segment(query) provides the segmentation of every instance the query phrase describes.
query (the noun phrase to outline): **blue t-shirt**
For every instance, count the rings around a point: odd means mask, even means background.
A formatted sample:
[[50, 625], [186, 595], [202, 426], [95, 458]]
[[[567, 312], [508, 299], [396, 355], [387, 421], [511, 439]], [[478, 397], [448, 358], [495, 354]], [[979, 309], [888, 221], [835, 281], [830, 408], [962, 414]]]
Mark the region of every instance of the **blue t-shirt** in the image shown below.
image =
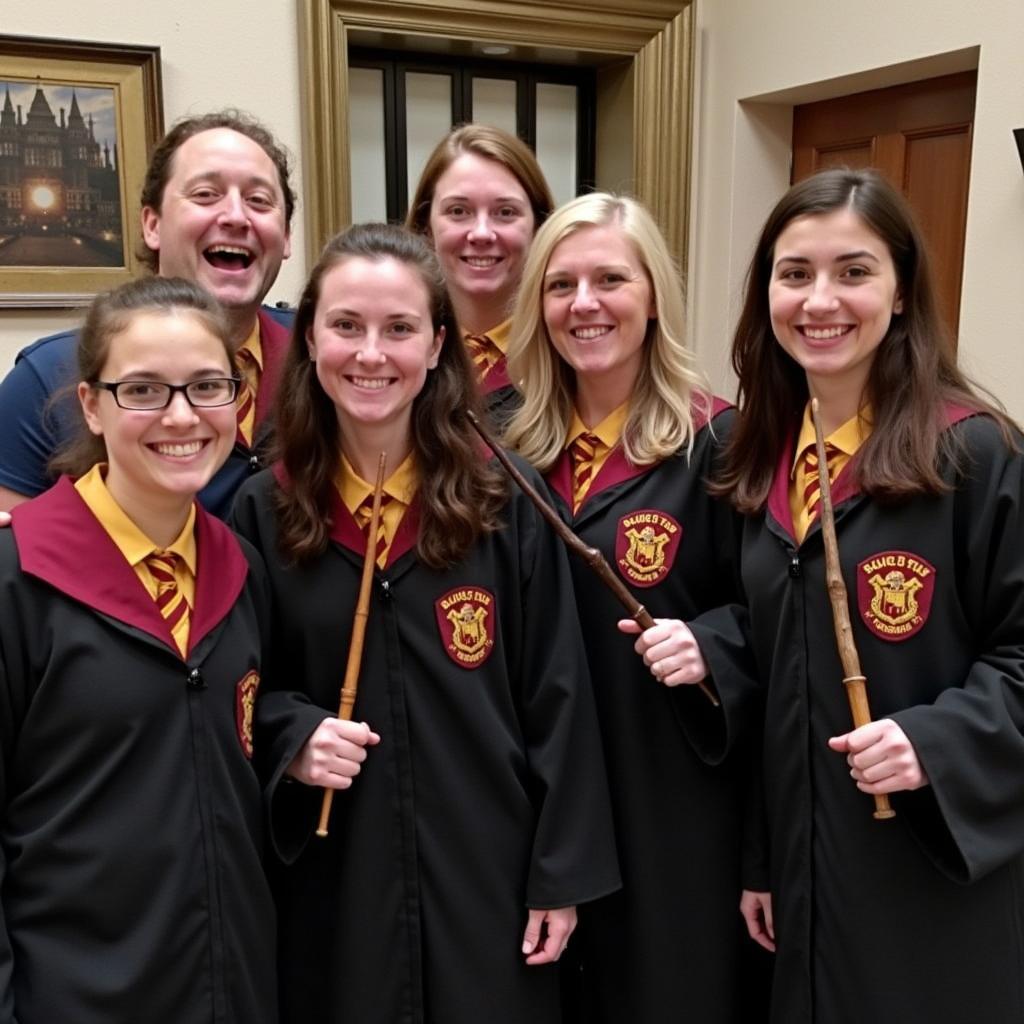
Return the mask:
[[[16, 358], [15, 365], [0, 384], [0, 486], [32, 498], [52, 485], [55, 479], [47, 470], [47, 463], [59, 448], [74, 436], [82, 420], [76, 392], [78, 331], [66, 331], [42, 339], [23, 349]], [[213, 514], [225, 519], [236, 490], [251, 473], [262, 466], [258, 444], [255, 450], [236, 443], [227, 461], [199, 495], [200, 503]], [[295, 311], [263, 307], [263, 312], [284, 327], [291, 328]]]

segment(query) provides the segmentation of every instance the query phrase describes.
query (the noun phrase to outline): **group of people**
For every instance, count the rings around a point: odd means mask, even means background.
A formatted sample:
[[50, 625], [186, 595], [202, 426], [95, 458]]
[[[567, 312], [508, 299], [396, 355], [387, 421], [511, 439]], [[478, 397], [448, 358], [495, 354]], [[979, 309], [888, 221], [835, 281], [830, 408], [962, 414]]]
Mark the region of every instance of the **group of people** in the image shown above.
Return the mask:
[[[30, 345], [0, 387], [0, 502], [14, 511], [0, 535], [0, 1016], [19, 1023], [151, 1021], [666, 1024], [1019, 1021], [1024, 1013], [1024, 607], [1021, 434], [1003, 411], [963, 377], [937, 308], [925, 248], [904, 201], [872, 171], [827, 170], [793, 186], [771, 212], [755, 248], [733, 346], [737, 404], [715, 397], [685, 343], [683, 289], [658, 225], [636, 199], [594, 192], [556, 208], [533, 153], [518, 139], [484, 124], [455, 127], [429, 156], [403, 225], [355, 224], [327, 243], [293, 312], [261, 305], [289, 251], [294, 199], [285, 152], [253, 118], [227, 111], [177, 123], [155, 150], [143, 192], [142, 239], [155, 274], [96, 298], [82, 329]], [[852, 727], [827, 588], [812, 397], [819, 405], [842, 572], [875, 721]], [[522, 473], [655, 618], [642, 629], [498, 465], [472, 421], [485, 422]], [[366, 622], [354, 719], [336, 711], [354, 619]], [[324, 788], [335, 792], [327, 836], [314, 835]], [[364, 562], [374, 564], [368, 607], [356, 609]], [[896, 819], [873, 820], [871, 795], [889, 796]], [[386, 466], [375, 529], [372, 508], [379, 461]]]

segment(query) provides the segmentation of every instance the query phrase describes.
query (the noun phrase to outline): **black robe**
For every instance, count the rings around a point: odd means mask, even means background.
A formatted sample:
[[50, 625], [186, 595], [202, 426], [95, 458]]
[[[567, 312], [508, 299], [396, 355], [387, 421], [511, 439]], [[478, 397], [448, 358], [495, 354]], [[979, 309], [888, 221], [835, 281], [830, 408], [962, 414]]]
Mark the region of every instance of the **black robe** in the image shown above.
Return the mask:
[[332, 510], [332, 538], [326, 553], [300, 568], [281, 563], [272, 503], [276, 478], [264, 472], [242, 488], [233, 514], [237, 526], [266, 556], [272, 583], [275, 625], [272, 660], [287, 691], [267, 692], [259, 704], [257, 736], [265, 751], [271, 838], [284, 864], [275, 882], [280, 921], [282, 1021], [375, 1024], [542, 1024], [559, 1020], [557, 968], [525, 966], [520, 947], [527, 909], [575, 905], [615, 890], [619, 882], [597, 725], [564, 551], [530, 504], [514, 490], [506, 507], [504, 528], [481, 539], [464, 560], [446, 572], [428, 569], [415, 557], [416, 505], [409, 509], [390, 548], [388, 565], [376, 572], [355, 715], [382, 735], [349, 791], [335, 793], [329, 838], [313, 838], [321, 791], [282, 779], [285, 769], [319, 723], [337, 709], [364, 549], [363, 535], [337, 497]]
[[197, 590], [187, 659], [182, 659], [166, 623], [141, 581], [66, 477], [49, 491], [14, 510], [12, 530], [0, 530], [0, 829], [3, 927], [0, 933], [0, 1019], [27, 1024], [137, 1024], [142, 1021], [198, 1024], [275, 1021], [274, 920], [270, 892], [260, 863], [261, 811], [259, 786], [251, 764], [252, 708], [262, 663], [258, 627], [269, 611], [265, 577], [254, 554], [252, 566], [227, 527], [197, 508]]
[[[568, 1000], [575, 1018], [588, 1024], [633, 1021], [644, 1024], [744, 1024], [767, 1011], [766, 967], [742, 928], [739, 910], [745, 793], [752, 764], [745, 740], [756, 730], [749, 718], [754, 702], [715, 708], [695, 686], [666, 687], [656, 680], [634, 649], [635, 637], [618, 632], [616, 621], [629, 615], [580, 558], [572, 558], [572, 569], [608, 762], [623, 890], [580, 909], [580, 924], [567, 961]], [[596, 547], [653, 616], [687, 620], [700, 646], [714, 684], [738, 694], [758, 689], [745, 640], [744, 611], [737, 603], [739, 525], [727, 503], [710, 499], [704, 485], [732, 415], [716, 399], [713, 426], [698, 416], [693, 453], [688, 463], [684, 453], [650, 466], [632, 466], [618, 447], [612, 451], [575, 516], [571, 512], [571, 464], [566, 452], [547, 477], [561, 514], [588, 544]], [[582, 966], [581, 985], [571, 974]]]
[[840, 554], [857, 645], [874, 719], [892, 718], [906, 731], [931, 782], [926, 788], [892, 795], [896, 819], [874, 821], [872, 799], [855, 788], [845, 757], [828, 749], [827, 739], [852, 729], [826, 589], [822, 535], [816, 521], [799, 547], [794, 541], [788, 495], [790, 449], [779, 467], [766, 514], [747, 521], [741, 558], [757, 658], [768, 688], [764, 773], [771, 834], [771, 871], [778, 950], [772, 1019], [777, 1024], [968, 1024], [1019, 1024], [1024, 1014], [1024, 458], [1008, 451], [992, 419], [976, 415], [950, 426], [966, 447], [963, 472], [942, 471], [953, 491], [885, 506], [856, 492], [850, 466], [833, 484]]

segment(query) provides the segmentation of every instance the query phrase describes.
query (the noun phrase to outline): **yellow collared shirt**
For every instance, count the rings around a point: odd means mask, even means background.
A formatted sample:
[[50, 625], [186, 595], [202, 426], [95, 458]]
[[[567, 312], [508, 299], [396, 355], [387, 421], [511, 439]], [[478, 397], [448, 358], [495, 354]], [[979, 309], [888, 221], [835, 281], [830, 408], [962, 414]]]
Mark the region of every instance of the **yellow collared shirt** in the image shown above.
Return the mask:
[[[808, 481], [805, 453], [815, 447], [815, 431], [809, 402], [805, 410], [790, 472], [789, 499], [797, 541], [802, 543], [812, 521], [804, 501]], [[871, 433], [872, 421], [870, 408], [865, 407], [824, 439], [839, 452], [831, 460], [830, 482], [835, 480]]]
[[[197, 551], [194, 532], [196, 511], [193, 503], [184, 527], [174, 542], [165, 549], [160, 548], [144, 534], [116, 502], [105, 483], [106, 464], [101, 463], [94, 466], [75, 482], [75, 487], [85, 503], [131, 566], [154, 602], [157, 598], [157, 585], [144, 560], [155, 551], [166, 550], [179, 556], [175, 573], [176, 582], [190, 609], [194, 608], [197, 564]], [[183, 658], [187, 651], [190, 616], [185, 616], [179, 629], [174, 632], [174, 638]]]
[[[419, 478], [411, 452], [402, 463], [385, 481], [383, 491], [391, 500], [382, 510], [387, 550], [391, 546], [405, 512], [411, 503], [418, 488]], [[356, 511], [373, 492], [373, 486], [358, 475], [345, 456], [342, 455], [340, 468], [335, 479], [335, 486], [343, 503], [350, 513], [355, 515]]]

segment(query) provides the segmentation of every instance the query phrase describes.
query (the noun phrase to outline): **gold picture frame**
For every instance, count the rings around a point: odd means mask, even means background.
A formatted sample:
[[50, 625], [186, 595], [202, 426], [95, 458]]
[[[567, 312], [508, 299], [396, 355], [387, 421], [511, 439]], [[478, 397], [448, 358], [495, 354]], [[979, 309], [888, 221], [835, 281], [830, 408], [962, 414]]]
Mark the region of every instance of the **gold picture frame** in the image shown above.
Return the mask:
[[592, 0], [564, 3], [510, 0], [424, 0], [300, 0], [300, 58], [302, 62], [305, 172], [304, 192], [310, 262], [314, 261], [327, 237], [350, 222], [348, 87], [348, 32], [353, 31], [488, 42], [590, 53], [633, 62], [633, 176], [636, 195], [653, 211], [680, 266], [685, 267], [688, 232], [693, 75], [693, 0]]
[[87, 304], [97, 292], [112, 288], [142, 272], [137, 256], [141, 188], [152, 149], [164, 133], [159, 47], [59, 40], [0, 35], [0, 307], [73, 307]]

